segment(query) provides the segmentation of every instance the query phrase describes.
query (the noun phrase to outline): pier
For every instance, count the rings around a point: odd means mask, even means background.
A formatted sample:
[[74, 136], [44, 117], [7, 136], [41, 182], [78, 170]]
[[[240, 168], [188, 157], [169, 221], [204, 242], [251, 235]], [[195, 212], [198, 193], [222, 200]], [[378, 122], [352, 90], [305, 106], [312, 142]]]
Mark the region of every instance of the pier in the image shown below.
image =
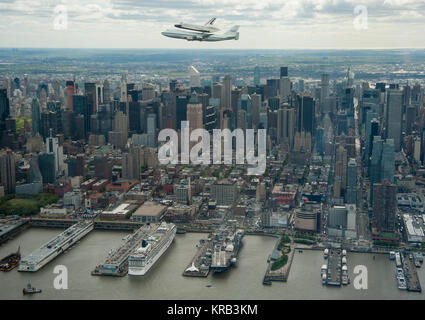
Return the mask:
[[2, 244], [7, 241], [11, 239], [25, 229], [29, 227], [29, 222], [27, 219], [21, 219], [17, 220], [10, 220], [5, 223], [0, 225], [0, 244]]
[[211, 261], [211, 256], [213, 248], [213, 242], [209, 239], [201, 239], [201, 242], [195, 255], [188, 266], [184, 269], [183, 276], [194, 277], [207, 277], [209, 273], [210, 269]]
[[414, 263], [413, 258], [411, 259], [409, 258], [409, 254], [404, 253], [403, 258], [403, 269], [406, 281], [407, 289], [407, 291], [414, 292], [421, 292], [421, 287], [419, 279], [417, 273], [416, 267]]
[[131, 253], [140, 245], [143, 239], [147, 234], [150, 229], [142, 227], [136, 231], [132, 234], [127, 237], [123, 245], [114, 251], [111, 251], [104, 263], [99, 265], [92, 271], [91, 275], [108, 276], [125, 276], [128, 271], [128, 258]]
[[272, 265], [274, 261], [272, 255], [278, 255], [274, 258], [278, 258], [282, 255], [278, 249], [279, 244], [282, 238], [283, 237], [279, 237], [278, 241], [276, 243], [272, 253], [269, 258], [267, 268], [263, 280], [263, 285], [271, 285], [272, 281], [281, 282], [286, 282], [288, 278], [293, 259], [295, 251], [295, 247], [294, 243], [290, 243], [290, 251], [288, 254], [288, 259], [285, 265], [284, 265], [279, 269], [275, 270], [271, 270]]
[[33, 272], [37, 271], [76, 243], [87, 234], [93, 230], [94, 221], [84, 220], [74, 224], [42, 246], [34, 251], [29, 255], [23, 258], [17, 271]]
[[327, 266], [327, 270], [326, 285], [331, 286], [341, 286], [342, 265], [341, 260], [341, 250], [339, 249], [330, 249], [329, 252], [328, 262]]
[[[108, 230], [127, 231], [131, 232], [141, 227], [144, 223], [129, 221], [116, 221], [94, 220], [94, 230]], [[39, 218], [32, 218], [29, 220], [30, 226], [35, 227], [58, 228], [68, 228], [79, 221], [76, 219], [61, 219]]]

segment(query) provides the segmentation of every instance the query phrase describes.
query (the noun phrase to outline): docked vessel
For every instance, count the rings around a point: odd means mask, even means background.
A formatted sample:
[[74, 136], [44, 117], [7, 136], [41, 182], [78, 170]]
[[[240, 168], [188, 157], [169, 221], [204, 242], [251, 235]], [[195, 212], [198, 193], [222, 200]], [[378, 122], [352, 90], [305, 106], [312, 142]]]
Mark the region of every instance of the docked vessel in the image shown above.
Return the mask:
[[406, 281], [404, 277], [399, 277], [398, 279], [397, 277], [398, 284], [398, 288], [401, 290], [407, 290], [407, 286]]
[[166, 251], [174, 239], [176, 234], [177, 228], [174, 224], [162, 222], [160, 225], [155, 227], [142, 241], [141, 246], [136, 249], [128, 258], [128, 275], [137, 276], [142, 276], [146, 274], [155, 263]]
[[36, 289], [34, 286], [33, 288], [29, 282], [27, 285], [27, 287], [23, 288], [23, 293], [24, 295], [29, 294], [41, 293], [43, 291], [40, 289]]
[[329, 255], [329, 250], [327, 247], [325, 250], [324, 248], [324, 252], [323, 255], [324, 253], [324, 258], [327, 259]]
[[84, 220], [73, 225], [33, 252], [21, 260], [18, 271], [31, 272], [37, 271], [73, 245], [95, 228], [93, 221]]
[[395, 260], [395, 252], [394, 251], [390, 251], [389, 255], [389, 259], [391, 260]]
[[343, 265], [342, 268], [342, 274], [341, 279], [342, 285], [348, 285], [349, 283], [348, 269], [347, 265]]
[[19, 247], [16, 253], [13, 253], [7, 256], [0, 261], [0, 271], [4, 271], [6, 272], [11, 270], [18, 266], [21, 259], [20, 249]]
[[403, 266], [402, 265], [402, 259], [400, 253], [401, 252], [396, 252], [395, 255], [396, 266], [399, 267]]
[[239, 250], [242, 244], [242, 239], [245, 233], [240, 229], [236, 230], [234, 226], [227, 226], [220, 229], [214, 236], [213, 242], [214, 244], [214, 249], [212, 255], [212, 260], [210, 270], [215, 273], [219, 273], [224, 271], [236, 263]]

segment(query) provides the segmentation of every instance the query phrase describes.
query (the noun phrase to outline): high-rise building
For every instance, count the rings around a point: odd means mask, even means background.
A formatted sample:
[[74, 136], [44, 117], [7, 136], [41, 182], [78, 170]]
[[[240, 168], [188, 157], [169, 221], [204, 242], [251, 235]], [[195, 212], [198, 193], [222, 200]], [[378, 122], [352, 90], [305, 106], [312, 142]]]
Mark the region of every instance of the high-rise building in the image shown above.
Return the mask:
[[402, 108], [403, 96], [401, 90], [388, 90], [387, 104], [386, 113], [386, 137], [394, 140], [395, 151], [398, 152], [401, 150], [402, 142], [402, 125], [403, 113]]
[[253, 94], [249, 97], [251, 97], [251, 108], [252, 122], [252, 126], [256, 128], [258, 128], [259, 120], [259, 116], [262, 104], [261, 97], [261, 95], [259, 94]]
[[295, 109], [291, 108], [281, 108], [276, 112], [278, 113], [277, 118], [277, 138], [279, 143], [287, 144], [289, 148], [292, 148], [294, 140], [295, 129], [296, 119], [296, 114]]
[[63, 150], [63, 146], [60, 145], [57, 137], [53, 137], [52, 134], [52, 129], [50, 132], [50, 136], [46, 138], [46, 153], [53, 153], [54, 155], [54, 163], [56, 177], [64, 173], [64, 167]]
[[232, 206], [236, 200], [238, 195], [236, 183], [229, 180], [225, 180], [221, 181], [218, 181], [211, 185], [211, 196], [217, 203], [217, 205], [230, 206]]
[[195, 92], [193, 92], [191, 96], [187, 105], [187, 116], [186, 118], [189, 123], [189, 127], [190, 133], [194, 130], [203, 128], [203, 120], [202, 105], [198, 100], [197, 96]]
[[39, 102], [35, 97], [32, 101], [31, 107], [32, 119], [31, 126], [32, 124], [32, 133], [35, 135], [40, 133], [40, 123], [41, 119], [40, 112], [40, 106]]
[[257, 65], [254, 69], [254, 78], [253, 80], [254, 86], [259, 86], [261, 82], [260, 67], [258, 66]]
[[187, 106], [189, 98], [186, 94], [181, 94], [176, 96], [176, 107], [175, 111], [176, 115], [176, 129], [179, 130], [181, 129], [181, 122], [187, 120]]
[[74, 114], [77, 115], [81, 115], [83, 120], [84, 126], [84, 136], [90, 132], [90, 119], [91, 111], [90, 106], [88, 102], [87, 96], [75, 95], [73, 97], [73, 104]]
[[212, 89], [212, 98], [215, 99], [219, 99], [220, 103], [220, 108], [224, 108], [224, 85], [218, 82], [216, 83], [214, 83]]
[[43, 184], [52, 183], [56, 182], [55, 161], [55, 157], [54, 153], [40, 153], [38, 157], [38, 165], [42, 176]]
[[288, 77], [288, 67], [284, 66], [286, 67], [281, 67], [280, 70], [280, 78], [287, 77]]
[[230, 75], [225, 75], [224, 79], [223, 80], [223, 90], [224, 88], [223, 97], [223, 103], [222, 107], [227, 108], [231, 108], [231, 102], [232, 84], [232, 79]]
[[309, 132], [310, 134], [314, 134], [315, 124], [315, 102], [312, 96], [306, 95], [297, 95], [296, 105], [297, 109], [297, 132]]
[[383, 232], [394, 232], [395, 228], [395, 221], [397, 205], [396, 195], [397, 191], [397, 187], [393, 184], [387, 183], [378, 183], [373, 185], [373, 202], [372, 225], [372, 234], [379, 234]]
[[391, 183], [393, 183], [394, 177], [395, 162], [394, 143], [392, 139], [382, 140], [379, 136], [375, 136], [374, 138], [369, 170], [370, 178], [371, 183], [381, 183], [382, 180], [386, 180]]
[[190, 66], [189, 68], [190, 82], [190, 87], [201, 87], [200, 77], [200, 73], [199, 72], [194, 66]]
[[0, 121], [4, 121], [8, 116], [9, 118], [10, 112], [9, 99], [7, 93], [7, 89], [0, 89]]
[[96, 89], [96, 84], [94, 83], [86, 83], [84, 84], [85, 92], [85, 96], [87, 100], [86, 101], [89, 112], [90, 115], [95, 114], [97, 111], [97, 102], [96, 98], [97, 94]]
[[74, 81], [66, 81], [66, 106], [69, 110], [73, 111], [73, 95], [75, 94]]
[[114, 131], [120, 133], [120, 141], [119, 145], [116, 145], [121, 148], [122, 148], [126, 145], [128, 137], [128, 116], [122, 112], [118, 111], [115, 116], [114, 123]]
[[4, 187], [5, 193], [14, 193], [16, 187], [15, 164], [15, 157], [11, 150], [0, 150], [0, 185]]

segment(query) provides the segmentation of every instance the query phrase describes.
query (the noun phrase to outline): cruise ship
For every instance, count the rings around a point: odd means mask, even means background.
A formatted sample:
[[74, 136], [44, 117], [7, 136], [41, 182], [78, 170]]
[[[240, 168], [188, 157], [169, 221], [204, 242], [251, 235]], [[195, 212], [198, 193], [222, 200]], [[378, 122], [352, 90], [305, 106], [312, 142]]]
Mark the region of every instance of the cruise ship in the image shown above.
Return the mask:
[[95, 228], [93, 221], [84, 220], [86, 221], [81, 221], [73, 225], [30, 254], [22, 259], [18, 268], [18, 271], [29, 272], [35, 272], [51, 261], [86, 235]]
[[141, 247], [139, 247], [128, 257], [128, 275], [135, 276], [142, 276], [146, 274], [155, 263], [163, 254], [168, 248], [172, 242], [176, 234], [177, 228], [174, 224], [162, 222], [159, 226], [155, 226], [151, 232], [142, 240]]

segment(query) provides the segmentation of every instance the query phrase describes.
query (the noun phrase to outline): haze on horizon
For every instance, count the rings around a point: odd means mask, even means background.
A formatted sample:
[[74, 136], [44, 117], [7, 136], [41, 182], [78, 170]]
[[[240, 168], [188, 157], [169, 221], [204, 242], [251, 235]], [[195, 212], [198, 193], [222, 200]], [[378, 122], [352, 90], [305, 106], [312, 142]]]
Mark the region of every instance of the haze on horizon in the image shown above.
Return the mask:
[[[160, 48], [183, 49], [200, 48], [223, 49], [339, 49], [425, 48], [425, 0], [372, 0], [368, 1], [342, 0], [193, 0], [186, 1], [168, 0], [42, 0], [38, 1], [26, 0], [0, 0], [0, 47], [67, 48]], [[236, 24], [240, 25], [240, 40], [217, 43], [190, 42], [162, 37], [161, 32], [179, 22], [204, 23], [212, 17], [217, 17], [216, 25], [224, 31]], [[66, 25], [63, 18], [66, 10]], [[367, 13], [367, 28], [364, 18]]]

